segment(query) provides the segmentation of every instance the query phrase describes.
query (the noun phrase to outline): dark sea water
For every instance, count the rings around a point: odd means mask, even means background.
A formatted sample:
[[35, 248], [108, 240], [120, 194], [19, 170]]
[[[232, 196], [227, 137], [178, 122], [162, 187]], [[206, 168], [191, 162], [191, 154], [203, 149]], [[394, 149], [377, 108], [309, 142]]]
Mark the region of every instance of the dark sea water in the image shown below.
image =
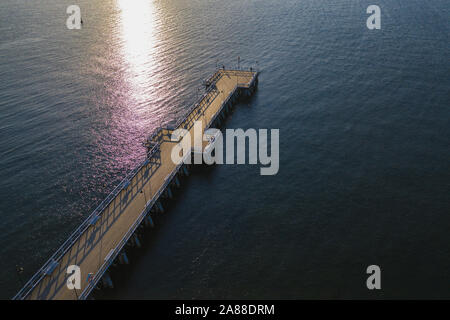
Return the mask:
[[[103, 293], [108, 298], [450, 298], [450, 4], [448, 0], [380, 0], [374, 1], [326, 0], [177, 0], [45, 1], [1, 0], [0, 9], [0, 298], [11, 298], [21, 286], [15, 265], [24, 266], [23, 282], [32, 275], [109, 192], [146, 154], [141, 142], [157, 128], [177, 121], [195, 99], [202, 80], [213, 72], [217, 60], [226, 66], [235, 65], [238, 55], [246, 65], [258, 63], [260, 69], [259, 88], [252, 100], [238, 106], [226, 123], [227, 128], [280, 128], [280, 170], [276, 176], [259, 176], [259, 165], [232, 165], [203, 168], [186, 179], [167, 213], [144, 239], [144, 248], [129, 253], [132, 264], [121, 269], [115, 280], [116, 289]], [[377, 292], [366, 290], [366, 267], [374, 263], [382, 267], [382, 290]], [[82, 30], [66, 29], [66, 7], [72, 4], [80, 5], [84, 22]], [[382, 30], [368, 30], [366, 8], [373, 3], [381, 6]]]

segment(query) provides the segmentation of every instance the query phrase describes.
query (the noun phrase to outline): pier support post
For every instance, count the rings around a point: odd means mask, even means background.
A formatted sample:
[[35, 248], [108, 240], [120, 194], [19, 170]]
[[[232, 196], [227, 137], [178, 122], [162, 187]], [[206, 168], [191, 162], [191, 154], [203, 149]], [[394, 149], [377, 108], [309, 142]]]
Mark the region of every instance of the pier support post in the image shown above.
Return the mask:
[[127, 256], [125, 252], [122, 252], [119, 256], [119, 262], [122, 264], [129, 264], [129, 261]]
[[164, 209], [161, 203], [161, 202], [158, 201], [157, 204], [157, 206], [160, 212], [163, 213], [164, 211]]
[[166, 190], [167, 194], [167, 195], [169, 198], [173, 198], [173, 194], [170, 188], [170, 186], [168, 186]]
[[141, 246], [141, 244], [137, 235], [138, 234], [134, 234], [132, 237], [132, 243], [133, 245], [138, 247], [139, 249]]
[[149, 213], [145, 219], [145, 224], [148, 226], [154, 227], [154, 224], [152, 219]]
[[110, 288], [114, 288], [114, 286], [111, 278], [109, 274], [110, 273], [105, 273], [102, 278], [103, 287], [104, 286]]
[[175, 180], [174, 178], [176, 186], [179, 187], [180, 187], [180, 182], [177, 176], [175, 176]]

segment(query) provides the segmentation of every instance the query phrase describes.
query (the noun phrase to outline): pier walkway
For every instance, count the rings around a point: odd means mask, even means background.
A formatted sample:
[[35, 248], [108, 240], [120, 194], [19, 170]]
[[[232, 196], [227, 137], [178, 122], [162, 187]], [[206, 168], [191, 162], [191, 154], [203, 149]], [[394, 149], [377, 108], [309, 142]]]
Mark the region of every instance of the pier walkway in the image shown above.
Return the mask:
[[[123, 247], [128, 243], [140, 243], [135, 233], [136, 229], [144, 223], [153, 225], [152, 215], [164, 210], [160, 201], [161, 196], [172, 197], [171, 187], [179, 184], [178, 174], [187, 173], [187, 169], [183, 163], [176, 165], [171, 159], [171, 151], [176, 142], [171, 142], [171, 132], [180, 127], [192, 132], [195, 121], [201, 120], [203, 131], [218, 122], [239, 96], [252, 94], [256, 87], [258, 74], [254, 71], [232, 70], [219, 69], [204, 83], [206, 91], [188, 111], [185, 117], [172, 128], [161, 128], [145, 141], [147, 149], [147, 158], [130, 173], [75, 231], [32, 278], [26, 284], [13, 299], [86, 299], [101, 280], [109, 282], [107, 270], [116, 261], [128, 261]], [[81, 276], [81, 289], [69, 290], [66, 284], [69, 276], [66, 269], [71, 265], [80, 266]]]

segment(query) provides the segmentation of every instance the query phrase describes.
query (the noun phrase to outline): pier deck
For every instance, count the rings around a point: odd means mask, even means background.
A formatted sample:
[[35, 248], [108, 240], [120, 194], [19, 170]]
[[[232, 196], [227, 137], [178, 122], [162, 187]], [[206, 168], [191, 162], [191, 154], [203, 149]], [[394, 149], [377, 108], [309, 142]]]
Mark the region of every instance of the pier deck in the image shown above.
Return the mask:
[[[171, 159], [171, 150], [175, 143], [170, 140], [173, 129], [182, 128], [189, 130], [192, 134], [194, 122], [200, 120], [202, 124], [202, 130], [209, 128], [224, 109], [230, 105], [241, 91], [248, 95], [252, 92], [257, 82], [258, 73], [254, 71], [230, 70], [217, 70], [212, 77], [205, 81], [206, 92], [191, 108], [185, 117], [178, 122], [173, 128], [166, 128], [160, 129], [147, 140], [146, 145], [148, 149], [147, 158], [124, 179], [100, 205], [80, 226], [18, 293], [13, 299], [86, 299], [105, 274], [112, 263], [118, 257], [126, 243], [132, 240], [135, 230], [154, 211], [163, 209], [158, 202], [160, 197], [166, 192], [183, 165], [174, 163]], [[76, 265], [80, 267], [81, 275], [81, 288], [76, 290], [68, 290], [66, 283], [68, 278], [67, 269], [69, 265]], [[90, 281], [86, 280], [90, 274]]]

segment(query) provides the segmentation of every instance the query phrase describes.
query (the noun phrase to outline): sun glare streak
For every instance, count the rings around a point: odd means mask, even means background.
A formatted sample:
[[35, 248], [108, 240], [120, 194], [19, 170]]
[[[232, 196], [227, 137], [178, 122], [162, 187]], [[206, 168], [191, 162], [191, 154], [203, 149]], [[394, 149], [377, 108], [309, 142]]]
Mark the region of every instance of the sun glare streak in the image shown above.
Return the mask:
[[125, 60], [129, 65], [131, 74], [129, 78], [136, 87], [137, 90], [144, 88], [153, 82], [151, 76], [156, 66], [155, 57], [156, 53], [156, 49], [155, 45], [157, 41], [155, 27], [155, 7], [153, 1], [145, 0], [117, 0], [118, 7], [121, 11], [121, 35], [123, 42], [123, 52]]

